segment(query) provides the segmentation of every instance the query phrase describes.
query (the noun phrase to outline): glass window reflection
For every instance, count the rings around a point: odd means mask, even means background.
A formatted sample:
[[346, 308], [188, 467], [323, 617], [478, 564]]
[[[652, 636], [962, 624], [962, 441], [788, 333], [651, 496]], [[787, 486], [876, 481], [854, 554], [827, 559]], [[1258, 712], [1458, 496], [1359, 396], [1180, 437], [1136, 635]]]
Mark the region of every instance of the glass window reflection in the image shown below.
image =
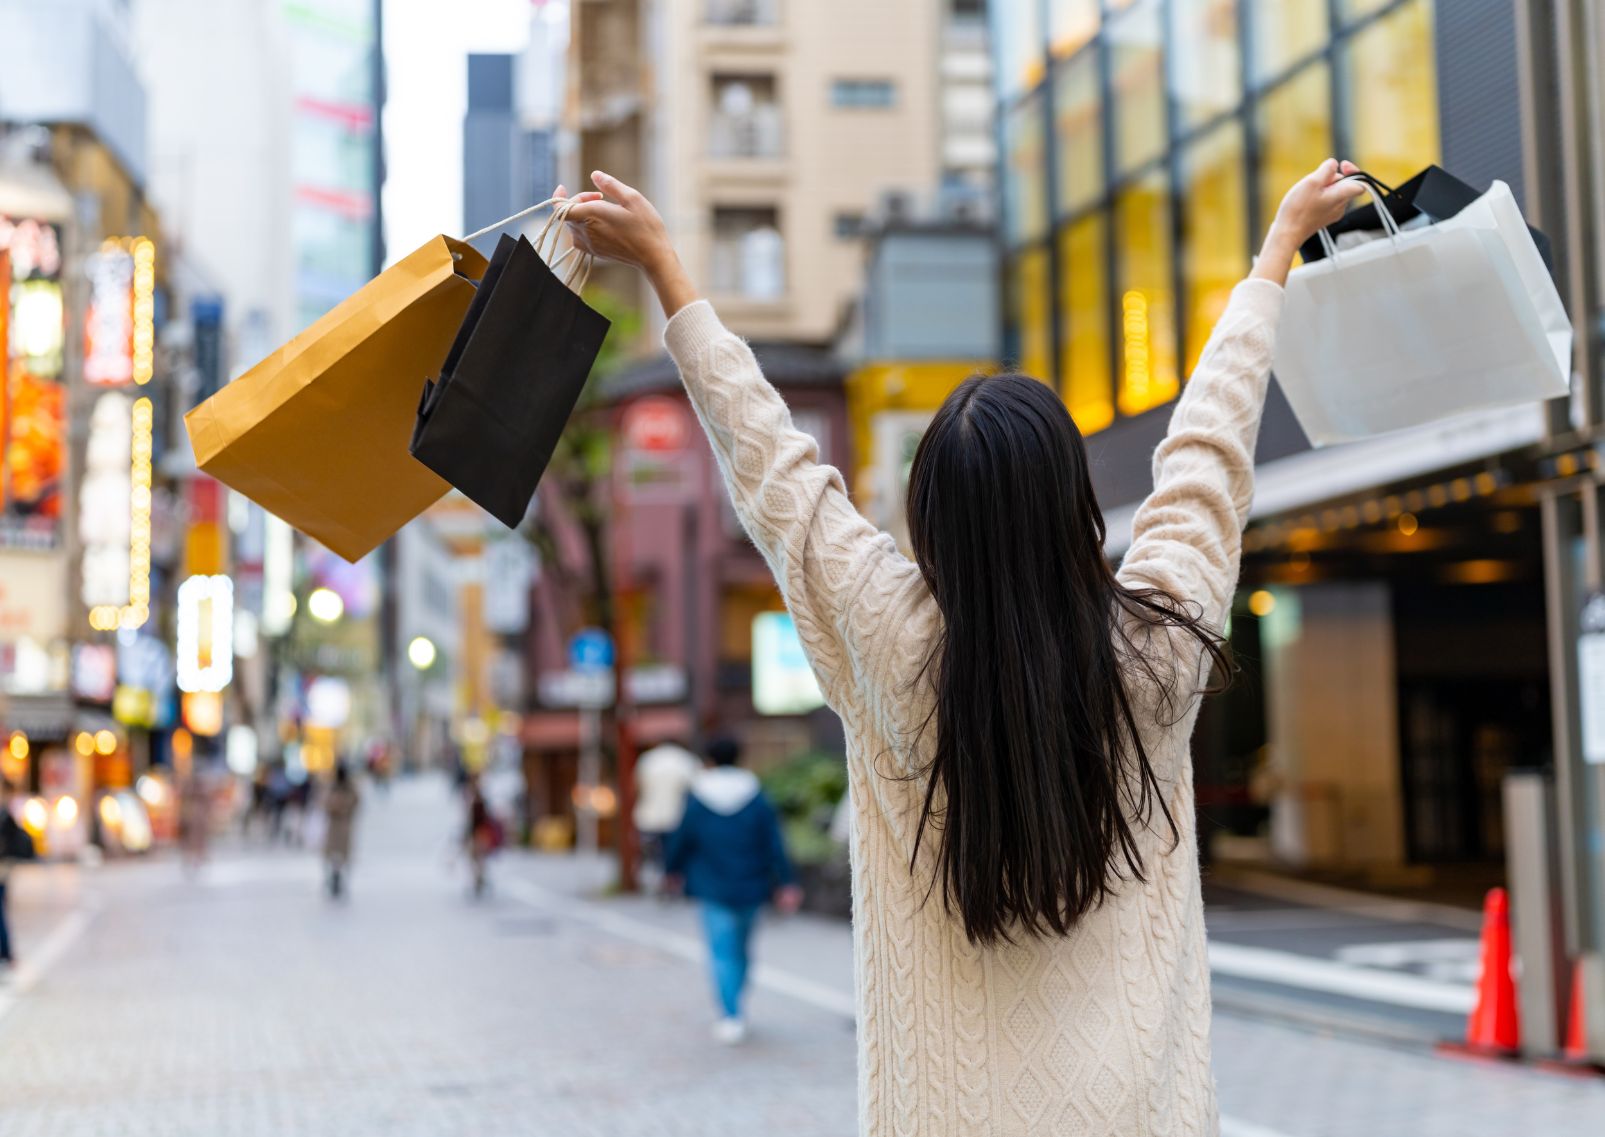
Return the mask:
[[1244, 163], [1244, 133], [1240, 123], [1232, 122], [1210, 132], [1187, 148], [1182, 160], [1184, 241], [1183, 268], [1186, 351], [1183, 372], [1190, 376], [1214, 326], [1224, 312], [1233, 287], [1247, 273], [1250, 242], [1246, 213], [1248, 196]]
[[1240, 61], [1236, 0], [1172, 0], [1172, 41], [1175, 57], [1172, 69], [1174, 91], [1183, 129], [1194, 127], [1236, 107], [1241, 102]]
[[1130, 9], [1105, 25], [1111, 54], [1111, 81], [1114, 110], [1116, 163], [1120, 173], [1128, 172], [1160, 156], [1166, 148], [1165, 96], [1163, 70], [1161, 7], [1157, 0], [1135, 0]]
[[1057, 140], [1056, 145], [1058, 209], [1061, 214], [1072, 212], [1096, 199], [1103, 190], [1103, 138], [1096, 56], [1091, 53], [1084, 53], [1057, 66], [1054, 93]]
[[1060, 269], [1060, 313], [1061, 333], [1060, 386], [1067, 407], [1083, 434], [1091, 434], [1108, 426], [1114, 420], [1113, 388], [1110, 361], [1104, 214], [1093, 213], [1065, 227], [1059, 235]]
[[1439, 159], [1440, 144], [1431, 6], [1423, 0], [1413, 0], [1358, 33], [1344, 50], [1346, 88], [1350, 98], [1354, 162], [1383, 181], [1396, 186]]
[[1116, 242], [1119, 254], [1118, 305], [1121, 332], [1118, 405], [1122, 414], [1135, 415], [1169, 401], [1178, 392], [1169, 200], [1165, 179], [1157, 173], [1140, 179], [1120, 194], [1115, 203]]

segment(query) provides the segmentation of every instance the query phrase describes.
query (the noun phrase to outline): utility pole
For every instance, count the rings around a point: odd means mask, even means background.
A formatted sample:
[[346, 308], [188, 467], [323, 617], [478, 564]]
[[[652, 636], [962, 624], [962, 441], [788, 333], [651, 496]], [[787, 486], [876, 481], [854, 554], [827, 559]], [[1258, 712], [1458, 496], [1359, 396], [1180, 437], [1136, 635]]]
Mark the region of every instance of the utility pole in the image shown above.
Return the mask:
[[[1601, 174], [1599, 78], [1605, 18], [1590, 0], [1519, 0], [1516, 8], [1528, 215], [1553, 241], [1556, 279], [1575, 328], [1572, 399], [1551, 403], [1544, 444], [1551, 454], [1605, 449], [1605, 407], [1602, 403], [1600, 344]], [[1584, 743], [1584, 713], [1605, 712], [1605, 679], [1578, 666], [1583, 606], [1589, 597], [1605, 593], [1605, 524], [1601, 474], [1586, 469], [1581, 475], [1547, 482], [1541, 495], [1551, 680], [1557, 822], [1565, 952], [1582, 984], [1587, 1053], [1596, 1060], [1605, 1060], [1605, 757]]]

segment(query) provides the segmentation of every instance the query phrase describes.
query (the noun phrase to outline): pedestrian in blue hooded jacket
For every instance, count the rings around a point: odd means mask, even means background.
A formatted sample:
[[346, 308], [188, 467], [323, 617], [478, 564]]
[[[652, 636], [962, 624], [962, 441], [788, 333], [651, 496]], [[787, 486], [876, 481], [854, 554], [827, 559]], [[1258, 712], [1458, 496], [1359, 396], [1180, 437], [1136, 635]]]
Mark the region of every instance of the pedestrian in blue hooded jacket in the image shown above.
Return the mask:
[[741, 1042], [748, 1032], [741, 1008], [748, 974], [752, 933], [762, 906], [771, 900], [783, 911], [794, 911], [801, 901], [775, 811], [763, 793], [755, 775], [739, 766], [740, 746], [732, 739], [717, 739], [707, 747], [708, 766], [694, 779], [679, 827], [667, 841], [665, 873], [682, 881], [686, 893], [700, 902], [709, 949], [712, 977], [721, 1015], [714, 1032], [719, 1041], [732, 1045]]

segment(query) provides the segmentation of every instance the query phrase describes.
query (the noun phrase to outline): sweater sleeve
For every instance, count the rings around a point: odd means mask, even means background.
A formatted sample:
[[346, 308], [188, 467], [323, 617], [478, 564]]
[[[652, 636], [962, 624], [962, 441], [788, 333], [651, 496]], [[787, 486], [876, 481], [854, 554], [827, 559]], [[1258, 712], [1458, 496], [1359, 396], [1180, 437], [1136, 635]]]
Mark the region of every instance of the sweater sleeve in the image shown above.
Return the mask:
[[707, 301], [696, 301], [677, 312], [667, 326], [664, 339], [708, 437], [738, 517], [772, 571], [827, 700], [840, 713], [855, 681], [872, 681], [880, 646], [893, 637], [875, 634], [881, 616], [919, 580], [918, 570], [899, 553], [891, 536], [876, 530], [854, 509], [838, 470], [820, 463], [816, 441], [794, 427], [789, 410], [777, 391], [767, 382], [746, 343], [723, 327]]
[[1222, 629], [1238, 575], [1242, 530], [1247, 521], [1254, 489], [1254, 456], [1284, 293], [1276, 283], [1250, 278], [1237, 287], [1173, 413], [1167, 435], [1153, 454], [1154, 488], [1138, 509], [1133, 522], [1133, 539], [1118, 575], [1126, 586], [1157, 588], [1201, 612], [1204, 623], [1217, 630]]

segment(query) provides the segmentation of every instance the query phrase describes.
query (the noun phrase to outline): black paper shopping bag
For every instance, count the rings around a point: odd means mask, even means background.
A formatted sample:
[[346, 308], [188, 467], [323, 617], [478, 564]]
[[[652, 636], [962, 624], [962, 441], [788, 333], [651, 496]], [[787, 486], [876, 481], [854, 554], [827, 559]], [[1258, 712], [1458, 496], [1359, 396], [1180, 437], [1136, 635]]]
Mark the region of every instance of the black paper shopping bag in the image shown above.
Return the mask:
[[502, 237], [437, 380], [426, 382], [410, 448], [412, 455], [510, 528], [520, 525], [611, 324], [561, 281], [526, 238]]
[[[1394, 189], [1367, 174], [1351, 175], [1363, 179], [1376, 190], [1394, 220], [1402, 227], [1422, 219], [1433, 224], [1448, 220], [1482, 196], [1482, 192], [1437, 165], [1431, 165]], [[1349, 232], [1382, 231], [1383, 225], [1374, 200], [1351, 210], [1340, 220], [1327, 228], [1328, 234], [1334, 238]], [[1550, 240], [1543, 232], [1529, 225], [1528, 229], [1546, 266], [1554, 273]], [[1308, 262], [1322, 259], [1326, 254], [1319, 235], [1314, 235], [1300, 248], [1303, 259]]]

